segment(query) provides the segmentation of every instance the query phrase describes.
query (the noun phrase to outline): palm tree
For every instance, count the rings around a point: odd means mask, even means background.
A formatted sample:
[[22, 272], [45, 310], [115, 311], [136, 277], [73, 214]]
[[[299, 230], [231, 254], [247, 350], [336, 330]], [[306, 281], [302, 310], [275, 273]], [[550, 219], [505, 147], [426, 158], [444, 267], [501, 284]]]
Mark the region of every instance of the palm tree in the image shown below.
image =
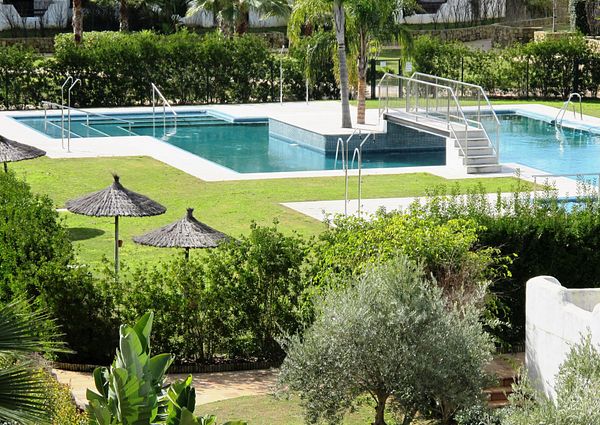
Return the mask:
[[288, 17], [291, 10], [288, 0], [191, 0], [192, 7], [188, 10], [188, 15], [193, 14], [202, 9], [211, 11], [214, 15], [218, 28], [226, 35], [236, 34], [241, 35], [245, 33], [249, 26], [249, 20], [250, 10], [254, 9], [258, 11], [262, 18], [267, 18], [273, 16]]
[[333, 19], [336, 39], [339, 71], [340, 91], [342, 111], [342, 128], [352, 128], [349, 103], [349, 82], [346, 49], [346, 14], [344, 2], [349, 0], [297, 0], [294, 4], [288, 25], [288, 36], [292, 42], [298, 38], [302, 27], [307, 26], [312, 27], [314, 22]]
[[75, 42], [76, 44], [80, 44], [82, 42], [83, 30], [83, 19], [82, 0], [73, 0], [73, 4], [72, 9], [73, 9], [72, 20], [72, 24]]
[[395, 39], [400, 46], [404, 47], [405, 53], [411, 50], [412, 45], [410, 33], [404, 26], [397, 24], [397, 17], [403, 14], [410, 13], [414, 7], [414, 2], [410, 0], [349, 0], [348, 5], [348, 13], [350, 17], [350, 26], [354, 35], [352, 43], [356, 54], [358, 73], [358, 91], [357, 122], [365, 125], [367, 72], [368, 66], [369, 46], [376, 41], [390, 41]]
[[[42, 376], [37, 373], [35, 363], [31, 357], [31, 353], [50, 352], [66, 352], [65, 346], [61, 343], [54, 341], [58, 330], [46, 313], [40, 310], [31, 311], [29, 304], [22, 300], [17, 300], [0, 307], [0, 423], [16, 423], [28, 425], [49, 423], [49, 413], [45, 405], [47, 400], [46, 395], [47, 388]], [[45, 336], [40, 336], [39, 331], [46, 328]]]

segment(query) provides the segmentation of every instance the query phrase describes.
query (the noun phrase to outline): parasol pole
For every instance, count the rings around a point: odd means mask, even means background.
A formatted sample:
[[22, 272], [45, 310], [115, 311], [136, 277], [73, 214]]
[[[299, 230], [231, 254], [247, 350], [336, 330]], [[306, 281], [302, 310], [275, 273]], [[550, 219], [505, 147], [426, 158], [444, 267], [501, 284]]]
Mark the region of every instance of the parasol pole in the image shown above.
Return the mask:
[[189, 259], [190, 249], [191, 248], [187, 247], [185, 249], [185, 260], [188, 261]]
[[119, 222], [119, 216], [115, 216], [115, 243], [114, 252], [115, 274], [115, 279], [118, 275], [119, 271], [119, 226], [118, 228]]
[[8, 171], [8, 169], [7, 162], [2, 163], [4, 164], [4, 172], [7, 173]]

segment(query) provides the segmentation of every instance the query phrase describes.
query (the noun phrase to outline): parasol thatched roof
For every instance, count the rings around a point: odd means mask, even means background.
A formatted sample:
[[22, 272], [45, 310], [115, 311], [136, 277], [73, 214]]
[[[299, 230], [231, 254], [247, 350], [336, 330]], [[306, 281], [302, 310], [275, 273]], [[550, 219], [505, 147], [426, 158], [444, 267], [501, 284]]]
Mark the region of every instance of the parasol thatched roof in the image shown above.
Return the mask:
[[0, 162], [13, 162], [31, 159], [46, 155], [44, 151], [29, 145], [23, 144], [6, 138], [0, 135]]
[[88, 216], [105, 217], [127, 216], [132, 217], [152, 216], [162, 214], [166, 211], [165, 207], [143, 195], [136, 193], [125, 188], [121, 185], [118, 175], [114, 175], [114, 181], [112, 185], [105, 189], [71, 200], [66, 203], [66, 208], [71, 212]]
[[179, 220], [141, 236], [132, 238], [136, 243], [158, 247], [200, 248], [213, 248], [218, 246], [218, 244], [228, 238], [228, 236], [197, 220], [193, 215], [193, 209], [188, 207], [186, 216]]

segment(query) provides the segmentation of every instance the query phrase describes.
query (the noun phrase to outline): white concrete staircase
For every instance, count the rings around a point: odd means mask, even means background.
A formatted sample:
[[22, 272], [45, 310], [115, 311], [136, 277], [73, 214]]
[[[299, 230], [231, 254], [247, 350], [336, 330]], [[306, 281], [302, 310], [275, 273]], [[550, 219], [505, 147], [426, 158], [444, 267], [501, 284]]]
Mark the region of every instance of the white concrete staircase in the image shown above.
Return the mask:
[[493, 145], [484, 130], [476, 128], [468, 128], [465, 141], [465, 131], [455, 131], [456, 138], [452, 137], [458, 155], [462, 160], [462, 165], [466, 167], [469, 174], [492, 173], [496, 173], [501, 171], [502, 167], [499, 163], [499, 159]]

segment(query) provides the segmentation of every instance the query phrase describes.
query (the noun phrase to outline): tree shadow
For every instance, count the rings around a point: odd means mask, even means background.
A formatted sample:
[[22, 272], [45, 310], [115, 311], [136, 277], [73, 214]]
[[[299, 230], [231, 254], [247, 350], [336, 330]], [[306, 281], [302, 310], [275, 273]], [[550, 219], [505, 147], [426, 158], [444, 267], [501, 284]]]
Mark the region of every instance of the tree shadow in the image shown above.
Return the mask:
[[74, 227], [72, 228], [68, 228], [69, 237], [73, 242], [91, 239], [105, 234], [105, 231], [95, 228]]

